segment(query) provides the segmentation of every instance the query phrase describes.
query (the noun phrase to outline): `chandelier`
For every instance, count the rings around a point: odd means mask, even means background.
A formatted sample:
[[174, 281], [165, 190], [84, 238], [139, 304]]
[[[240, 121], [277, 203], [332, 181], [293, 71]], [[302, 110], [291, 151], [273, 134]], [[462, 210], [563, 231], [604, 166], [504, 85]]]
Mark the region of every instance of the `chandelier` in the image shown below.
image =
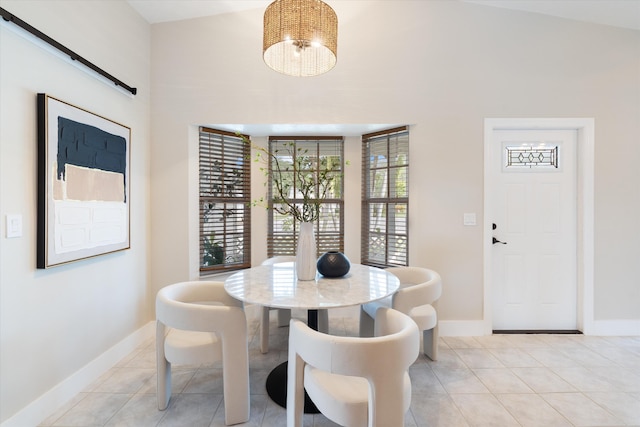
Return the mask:
[[275, 71], [292, 76], [313, 76], [325, 73], [335, 66], [337, 59], [337, 17], [333, 9], [321, 0], [276, 0], [267, 7], [264, 16], [263, 51], [263, 57], [266, 64]]

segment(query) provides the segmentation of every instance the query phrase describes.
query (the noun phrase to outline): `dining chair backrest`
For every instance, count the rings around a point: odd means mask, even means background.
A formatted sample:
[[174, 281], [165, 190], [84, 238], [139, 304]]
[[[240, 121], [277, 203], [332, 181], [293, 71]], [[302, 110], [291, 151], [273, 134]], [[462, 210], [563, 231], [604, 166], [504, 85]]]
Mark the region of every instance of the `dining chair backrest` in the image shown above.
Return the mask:
[[157, 394], [158, 408], [163, 411], [168, 405], [171, 395], [171, 363], [197, 365], [222, 360], [223, 370], [223, 388], [225, 407], [225, 423], [229, 425], [248, 421], [250, 408], [249, 403], [249, 381], [247, 323], [242, 303], [227, 294], [222, 282], [206, 281], [190, 281], [169, 285], [161, 289], [156, 295], [156, 319]]
[[404, 266], [402, 267], [393, 267], [386, 269], [400, 279], [400, 289], [392, 297], [393, 302], [391, 307], [406, 314], [410, 314], [410, 311], [415, 307], [427, 304], [434, 304], [440, 297], [442, 293], [442, 283], [440, 275], [435, 271], [430, 269], [419, 267]]
[[[183, 282], [164, 287], [158, 292], [156, 302], [156, 313], [157, 319], [167, 326], [174, 328], [193, 331], [225, 333], [225, 329], [220, 326], [226, 321], [233, 319], [234, 322], [241, 324], [246, 322], [242, 303], [226, 293], [223, 282], [197, 281]], [[232, 310], [235, 306], [236, 310]]]
[[439, 332], [437, 310], [437, 303], [442, 293], [442, 281], [440, 276], [436, 271], [421, 267], [403, 266], [387, 268], [388, 272], [392, 273], [400, 280], [400, 288], [396, 293], [387, 298], [362, 305], [360, 312], [360, 337], [372, 336], [376, 310], [380, 307], [390, 307], [410, 316], [422, 332], [423, 353], [435, 361], [438, 356], [438, 348]]
[[[376, 316], [375, 337], [367, 338], [328, 335], [313, 330], [299, 320], [292, 319], [290, 327], [287, 408], [288, 427], [301, 427], [305, 389], [317, 407], [326, 417], [343, 426], [402, 426], [411, 398], [411, 388], [407, 370], [416, 359], [419, 351], [419, 334], [417, 326], [408, 316], [394, 309], [380, 308]], [[349, 396], [345, 396], [345, 390], [349, 390]]]
[[271, 265], [279, 263], [290, 262], [295, 262], [296, 258], [295, 256], [281, 255], [283, 256], [276, 256], [269, 258], [268, 258], [263, 261], [262, 261], [261, 265]]

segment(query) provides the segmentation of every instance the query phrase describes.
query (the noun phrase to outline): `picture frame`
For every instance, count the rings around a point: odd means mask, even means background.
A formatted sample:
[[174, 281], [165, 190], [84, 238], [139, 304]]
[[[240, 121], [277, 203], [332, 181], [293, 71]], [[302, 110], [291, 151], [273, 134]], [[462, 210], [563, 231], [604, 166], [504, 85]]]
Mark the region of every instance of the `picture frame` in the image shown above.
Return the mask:
[[37, 221], [37, 268], [44, 269], [130, 248], [130, 150], [131, 128], [43, 93], [37, 93], [38, 172]]

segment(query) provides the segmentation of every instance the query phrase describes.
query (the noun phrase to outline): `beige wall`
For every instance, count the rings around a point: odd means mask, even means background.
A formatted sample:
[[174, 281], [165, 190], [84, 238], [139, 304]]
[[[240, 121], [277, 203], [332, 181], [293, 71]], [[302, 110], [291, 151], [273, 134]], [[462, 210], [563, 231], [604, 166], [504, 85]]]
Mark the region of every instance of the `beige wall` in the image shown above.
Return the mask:
[[[228, 123], [313, 123], [317, 124], [404, 123], [411, 125], [411, 263], [439, 270], [446, 284], [440, 308], [444, 321], [474, 321], [482, 320], [482, 227], [463, 227], [462, 213], [477, 212], [479, 225], [483, 223], [483, 122], [486, 117], [594, 117], [596, 132], [595, 196], [595, 319], [640, 322], [640, 262], [640, 168], [636, 167], [640, 152], [640, 32], [456, 2], [419, 1], [335, 2], [340, 22], [339, 56], [337, 68], [322, 77], [293, 79], [268, 70], [260, 58], [262, 10], [149, 27], [124, 1], [0, 0], [0, 5], [140, 90], [135, 97], [127, 96], [25, 38], [4, 21], [0, 25], [0, 217], [17, 213], [23, 214], [24, 236], [16, 239], [0, 238], [0, 422], [9, 418], [70, 377], [81, 376], [86, 365], [153, 319], [154, 292], [168, 283], [197, 276], [197, 125]], [[45, 92], [132, 127], [132, 249], [44, 271], [35, 269], [36, 177], [35, 93]], [[359, 244], [359, 139], [350, 136], [347, 149], [353, 165], [347, 169], [348, 200], [346, 254], [357, 260]], [[267, 226], [265, 213], [254, 209], [254, 242], [259, 242]], [[254, 263], [264, 255], [254, 243]]]
[[[266, 68], [261, 58], [261, 10], [152, 26], [152, 117], [153, 127], [152, 177], [153, 259], [158, 263], [152, 274], [153, 287], [198, 272], [189, 262], [189, 249], [196, 246], [197, 230], [185, 233], [186, 224], [197, 217], [182, 202], [188, 195], [178, 194], [178, 203], [162, 195], [175, 195], [188, 188], [194, 199], [195, 138], [187, 138], [190, 125], [288, 123], [344, 124], [355, 123], [402, 123], [411, 124], [410, 231], [411, 264], [433, 267], [443, 275], [444, 291], [440, 306], [443, 320], [472, 321], [483, 319], [483, 226], [463, 227], [463, 212], [477, 212], [479, 224], [483, 224], [483, 124], [486, 117], [594, 117], [596, 137], [595, 192], [595, 320], [640, 320], [640, 292], [637, 283], [640, 267], [640, 226], [637, 220], [640, 209], [640, 171], [633, 164], [640, 154], [640, 32], [464, 3], [425, 1], [373, 2], [337, 2], [333, 5], [340, 19], [338, 64], [333, 71], [319, 77], [298, 79], [280, 75]], [[347, 239], [347, 255], [358, 258], [359, 229], [351, 227]], [[254, 243], [266, 227], [264, 214], [254, 213]], [[358, 197], [347, 200], [346, 217], [359, 213]], [[348, 172], [347, 180], [359, 180], [359, 173]], [[261, 260], [254, 250], [254, 264]]]
[[[16, 26], [2, 20], [0, 28], [0, 214], [2, 222], [0, 242], [0, 422], [4, 421], [71, 377], [87, 379], [87, 365], [153, 319], [153, 297], [148, 288], [149, 131], [150, 71], [150, 26], [124, 2], [102, 1], [0, 1], [0, 6], [60, 42], [128, 84], [138, 88], [138, 96], [130, 96], [95, 77], [30, 37]], [[36, 173], [37, 151], [36, 126], [36, 95], [43, 92], [131, 127], [131, 249], [45, 270], [36, 270]], [[6, 214], [21, 214], [23, 219], [23, 237], [6, 239], [4, 222]], [[72, 392], [62, 387], [54, 397], [61, 398]], [[65, 402], [50, 399], [49, 403], [57, 406]], [[40, 401], [35, 407], [47, 408]]]

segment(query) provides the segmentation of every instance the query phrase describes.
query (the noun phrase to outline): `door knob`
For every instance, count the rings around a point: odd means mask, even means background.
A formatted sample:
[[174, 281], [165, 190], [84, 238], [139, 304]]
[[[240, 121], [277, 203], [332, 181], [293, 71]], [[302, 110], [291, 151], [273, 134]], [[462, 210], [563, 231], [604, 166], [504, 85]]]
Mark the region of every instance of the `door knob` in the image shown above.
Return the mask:
[[508, 243], [504, 242], [503, 242], [494, 237], [492, 239], [492, 244], [500, 243], [501, 244], [505, 244], [505, 245]]

